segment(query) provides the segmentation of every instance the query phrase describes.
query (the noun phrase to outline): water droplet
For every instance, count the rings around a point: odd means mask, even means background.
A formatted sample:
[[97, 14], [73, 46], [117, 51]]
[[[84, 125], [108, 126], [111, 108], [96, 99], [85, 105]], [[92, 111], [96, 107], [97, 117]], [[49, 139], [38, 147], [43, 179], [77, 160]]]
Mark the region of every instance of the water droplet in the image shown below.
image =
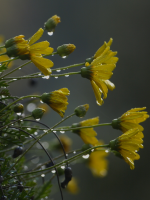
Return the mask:
[[90, 151], [93, 152], [95, 150], [93, 149]]
[[55, 75], [55, 79], [58, 79], [57, 75], [56, 77]]
[[43, 103], [42, 99], [41, 101], [40, 99], [40, 103]]
[[31, 128], [27, 128], [27, 130], [31, 130]]
[[64, 131], [60, 131], [60, 133], [64, 134], [66, 132]]
[[38, 132], [34, 132], [34, 135], [38, 135]]
[[89, 158], [89, 154], [81, 156], [85, 159], [88, 159]]
[[13, 126], [15, 124], [10, 124]]
[[43, 132], [47, 132], [47, 130], [43, 130]]
[[53, 131], [55, 133], [58, 131]]
[[76, 154], [76, 151], [72, 152], [75, 154]]
[[20, 112], [21, 113], [15, 113], [19, 116], [21, 116], [22, 113]]
[[53, 34], [53, 31], [46, 33], [50, 36], [54, 35]]
[[41, 174], [41, 177], [45, 177], [45, 174]]
[[55, 71], [59, 72], [62, 70], [59, 69]]
[[111, 151], [109, 150], [105, 150], [106, 153], [109, 153]]
[[40, 117], [39, 119], [36, 119], [36, 121], [40, 121]]
[[21, 70], [21, 68], [18, 69]]
[[42, 73], [37, 74], [40, 76], [41, 74]]
[[69, 77], [69, 75], [65, 75], [65, 77]]
[[24, 166], [24, 170], [28, 170], [28, 166]]
[[65, 166], [61, 166], [62, 169], [65, 169]]
[[13, 79], [14, 81], [18, 79]]
[[55, 173], [56, 173], [56, 170], [53, 170], [50, 172]]
[[44, 79], [49, 79], [51, 77], [48, 75], [46, 76], [41, 77]]
[[4, 136], [5, 137], [8, 135], [5, 133]]
[[62, 56], [63, 60], [64, 59], [68, 56]]
[[23, 120], [19, 120], [22, 122], [23, 122]]

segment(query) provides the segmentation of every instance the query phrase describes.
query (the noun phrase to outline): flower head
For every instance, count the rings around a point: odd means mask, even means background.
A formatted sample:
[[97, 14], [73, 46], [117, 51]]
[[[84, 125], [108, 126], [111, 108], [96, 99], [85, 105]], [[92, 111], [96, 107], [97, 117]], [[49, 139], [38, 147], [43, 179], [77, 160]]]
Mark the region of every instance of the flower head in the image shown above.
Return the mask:
[[67, 109], [68, 101], [67, 103], [68, 99], [66, 96], [70, 94], [70, 91], [66, 88], [61, 88], [63, 89], [56, 90], [52, 92], [48, 93], [44, 93], [41, 97], [41, 100], [45, 103], [47, 104], [62, 117], [64, 117], [65, 111]]
[[64, 44], [60, 46], [57, 48], [57, 55], [58, 53], [61, 57], [65, 58], [66, 57], [73, 52], [76, 48], [77, 47], [73, 44]]
[[[105, 42], [103, 46], [96, 52], [93, 58], [94, 59], [91, 63], [91, 65], [88, 64], [90, 63], [86, 63], [86, 67], [81, 68], [81, 76], [90, 80], [96, 99], [96, 101], [98, 105], [102, 105], [104, 102], [103, 103], [103, 98], [106, 99], [107, 97], [108, 89], [112, 91], [115, 87], [115, 85], [110, 81], [109, 80], [111, 77], [113, 73], [112, 72], [115, 68], [116, 67], [116, 63], [118, 60], [118, 58], [117, 57], [113, 57], [117, 54], [117, 52], [113, 52], [110, 50], [110, 46], [112, 42], [112, 39], [109, 39], [111, 40], [107, 43]], [[102, 95], [103, 93], [103, 97], [102, 99]]]
[[81, 105], [75, 108], [74, 112], [76, 116], [80, 117], [80, 118], [84, 117], [89, 108], [89, 104], [84, 104], [86, 105]]
[[137, 152], [140, 148], [143, 148], [143, 144], [142, 146], [143, 141], [142, 139], [144, 136], [142, 132], [137, 128], [134, 128], [129, 130], [117, 138], [117, 139], [110, 141], [110, 146], [112, 151], [118, 156], [124, 159], [126, 163], [130, 165], [130, 169], [134, 170], [133, 169], [135, 168], [134, 164], [134, 160], [137, 160], [141, 158]]
[[[91, 170], [94, 176], [100, 177], [104, 177], [107, 173], [108, 165], [108, 161], [104, 158], [109, 154], [104, 151], [106, 150], [95, 149], [90, 155], [88, 163], [88, 166]], [[100, 141], [99, 141], [97, 145], [101, 145], [104, 143]]]
[[76, 178], [73, 177], [69, 183], [68, 182], [67, 189], [68, 191], [73, 194], [77, 194], [79, 191], [79, 190]]
[[149, 119], [149, 116], [146, 111], [141, 111], [146, 109], [146, 107], [142, 107], [144, 108], [134, 108], [130, 110], [125, 113], [120, 117], [118, 119], [114, 119], [112, 122], [112, 126], [113, 128], [122, 130], [123, 134], [124, 133], [129, 130], [134, 128], [138, 128], [141, 132], [142, 131], [145, 129], [140, 125], [138, 124], [142, 122], [144, 122], [148, 117]]
[[28, 59], [32, 61], [39, 70], [46, 76], [52, 73], [50, 68], [54, 65], [52, 61], [48, 59], [42, 57], [42, 54], [51, 54], [53, 52], [53, 48], [49, 47], [49, 43], [48, 41], [38, 42], [40, 43], [35, 43], [36, 41], [40, 39], [40, 38], [43, 34], [44, 30], [41, 28], [29, 39], [28, 43], [29, 47], [29, 52], [26, 54], [22, 56], [19, 57], [23, 60], [24, 60]]
[[[72, 144], [72, 140], [68, 137], [64, 135], [61, 135], [59, 138], [60, 140], [63, 145], [65, 152], [69, 152], [70, 149]], [[62, 148], [60, 144], [59, 146], [62, 151]]]
[[57, 25], [57, 24], [61, 22], [60, 19], [60, 17], [56, 15], [53, 16], [46, 21], [48, 22], [45, 22], [44, 26], [45, 30], [46, 30], [51, 33], [52, 31], [53, 33], [55, 29]]
[[73, 133], [75, 133], [79, 135], [85, 144], [87, 144], [96, 145], [98, 142], [97, 138], [95, 137], [97, 134], [94, 130], [93, 128], [88, 128], [80, 129], [80, 127], [88, 126], [97, 125], [99, 122], [99, 117], [94, 117], [96, 118], [89, 119], [82, 121], [79, 123], [74, 123], [72, 126], [72, 128], [78, 128], [79, 126], [79, 129], [73, 130]]

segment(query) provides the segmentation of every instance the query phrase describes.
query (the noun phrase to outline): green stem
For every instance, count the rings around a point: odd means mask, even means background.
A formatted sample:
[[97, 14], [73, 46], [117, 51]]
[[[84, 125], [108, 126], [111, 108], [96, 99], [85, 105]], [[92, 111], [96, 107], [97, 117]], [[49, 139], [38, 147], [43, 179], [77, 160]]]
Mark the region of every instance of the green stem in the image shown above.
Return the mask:
[[74, 113], [70, 115], [63, 119], [52, 127], [53, 128], [48, 129], [47, 132], [44, 133], [38, 137], [36, 141], [34, 141], [34, 143], [25, 151], [13, 165], [5, 172], [4, 176], [8, 173], [9, 173], [12, 168], [16, 166], [16, 165], [22, 158], [35, 144], [43, 137], [52, 131], [53, 131], [54, 128], [66, 120], [76, 114], [74, 114]]
[[52, 77], [56, 77], [54, 78], [62, 76], [66, 76], [66, 77], [70, 75], [81, 74], [81, 71], [77, 71], [79, 72], [70, 72], [62, 74], [53, 74], [49, 75]]
[[[23, 173], [21, 173], [11, 177], [4, 180], [5, 181], [7, 180], [15, 177], [18, 176], [33, 174], [40, 172], [44, 172], [48, 170], [51, 170], [55, 168], [70, 162], [74, 160], [75, 159], [79, 158], [79, 157], [90, 153], [91, 151], [92, 150], [98, 148], [104, 147], [105, 148], [109, 148], [109, 144], [105, 144], [107, 145], [100, 145], [92, 147], [78, 154], [73, 156], [73, 157], [66, 159], [61, 162], [50, 167], [45, 169], [35, 171]], [[97, 149], [99, 150], [103, 150], [103, 151], [106, 149]], [[14, 168], [14, 165], [13, 166]]]
[[21, 101], [21, 100], [26, 98], [35, 97], [40, 98], [40, 96], [36, 95], [27, 95], [29, 96], [24, 96], [18, 99], [7, 106], [5, 107], [1, 110], [0, 111], [1, 112], [2, 112], [6, 109], [7, 109], [11, 106], [19, 101]]
[[64, 67], [56, 68], [57, 69], [52, 69], [52, 73], [54, 71], [60, 70], [63, 70], [75, 67], [83, 65], [85, 65], [85, 62], [77, 64], [76, 64]]
[[[18, 57], [15, 57], [15, 58], [4, 61], [2, 61], [0, 62], [1, 64], [4, 63], [13, 61], [18, 59]], [[3, 55], [5, 55], [5, 52], [4, 54], [0, 54], [0, 56]]]
[[67, 129], [63, 129], [63, 126], [61, 129], [61, 127], [57, 129], [54, 129], [54, 131], [65, 131], [76, 130], [88, 128], [92, 128], [102, 126], [110, 126], [113, 124], [111, 123], [103, 123], [105, 124], [100, 124], [89, 126], [78, 127], [76, 128], [71, 128], [71, 127]]

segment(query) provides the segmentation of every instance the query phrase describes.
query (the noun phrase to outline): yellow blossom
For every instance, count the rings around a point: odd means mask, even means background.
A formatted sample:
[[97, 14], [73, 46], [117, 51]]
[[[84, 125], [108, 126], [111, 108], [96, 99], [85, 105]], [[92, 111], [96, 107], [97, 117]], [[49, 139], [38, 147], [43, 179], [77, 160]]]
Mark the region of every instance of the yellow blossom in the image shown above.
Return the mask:
[[79, 189], [76, 178], [73, 177], [71, 180], [71, 182], [70, 180], [67, 186], [67, 189], [70, 193], [75, 194], [77, 194], [79, 191]]
[[[91, 170], [94, 176], [100, 177], [104, 177], [107, 173], [108, 167], [108, 161], [104, 158], [109, 154], [104, 151], [106, 150], [95, 149], [90, 155], [88, 163], [88, 166]], [[96, 143], [96, 147], [98, 145], [103, 145], [103, 142], [101, 141], [99, 141], [97, 145]]]
[[63, 89], [56, 90], [52, 92], [48, 93], [44, 93], [41, 97], [41, 100], [45, 103], [47, 104], [62, 117], [64, 117], [65, 111], [67, 109], [68, 101], [67, 103], [68, 99], [66, 96], [70, 94], [70, 91], [66, 88], [61, 88]]
[[30, 59], [41, 72], [46, 76], [52, 73], [50, 68], [54, 65], [52, 61], [48, 59], [42, 57], [42, 54], [52, 54], [53, 50], [53, 48], [49, 47], [49, 43], [48, 41], [38, 42], [40, 43], [35, 43], [36, 41], [40, 39], [40, 38], [43, 34], [44, 31], [41, 27], [29, 40], [28, 44], [30, 48], [29, 49], [29, 53], [25, 55], [19, 57], [23, 60]]
[[85, 144], [87, 144], [96, 145], [98, 142], [97, 138], [95, 137], [97, 134], [94, 130], [93, 128], [86, 128], [80, 129], [80, 127], [88, 126], [97, 125], [99, 122], [99, 117], [94, 117], [96, 118], [89, 119], [82, 121], [79, 123], [74, 123], [72, 126], [72, 128], [78, 128], [79, 126], [79, 129], [73, 130], [73, 133], [75, 133], [79, 135]]
[[130, 110], [125, 113], [120, 117], [118, 119], [114, 119], [112, 122], [112, 126], [113, 128], [122, 130], [123, 134], [124, 133], [129, 130], [134, 128], [138, 128], [141, 132], [142, 131], [145, 129], [140, 125], [138, 124], [142, 122], [144, 122], [148, 117], [149, 119], [149, 116], [146, 111], [141, 111], [146, 109], [146, 107], [142, 107], [144, 108], [134, 108]]
[[117, 138], [117, 139], [110, 141], [110, 144], [109, 144], [114, 153], [118, 156], [124, 159], [126, 163], [130, 165], [130, 169], [134, 170], [133, 169], [135, 168], [134, 164], [134, 160], [136, 160], [140, 159], [140, 155], [136, 152], [139, 151], [139, 148], [143, 148], [143, 144], [142, 146], [143, 141], [142, 139], [144, 136], [142, 132], [137, 128], [134, 128], [129, 130]]
[[[107, 98], [108, 89], [112, 91], [114, 88], [115, 90], [115, 85], [110, 81], [109, 80], [113, 74], [112, 72], [115, 68], [116, 67], [116, 63], [118, 60], [118, 58], [117, 57], [113, 57], [117, 54], [117, 52], [113, 52], [110, 50], [110, 46], [112, 42], [112, 39], [109, 39], [111, 40], [107, 43], [105, 42], [103, 46], [98, 50], [94, 56], [94, 60], [90, 63], [92, 64], [90, 66], [89, 63], [86, 63], [86, 67], [81, 68], [81, 76], [90, 80], [96, 99], [96, 101], [98, 105], [101, 105], [105, 102], [102, 100]], [[103, 97], [102, 99], [102, 95], [103, 93]]]
[[[72, 144], [72, 140], [68, 137], [65, 135], [61, 135], [59, 138], [61, 142], [63, 145], [65, 152], [69, 152], [70, 149]], [[62, 149], [62, 148], [59, 144], [61, 151]]]

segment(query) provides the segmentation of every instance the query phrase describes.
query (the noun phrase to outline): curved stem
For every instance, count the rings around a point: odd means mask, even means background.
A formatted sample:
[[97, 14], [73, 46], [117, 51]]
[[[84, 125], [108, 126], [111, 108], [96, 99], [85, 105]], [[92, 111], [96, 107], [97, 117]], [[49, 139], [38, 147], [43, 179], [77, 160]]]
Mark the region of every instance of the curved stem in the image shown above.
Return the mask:
[[[48, 152], [41, 143], [42, 142], [40, 142], [31, 134], [27, 132], [20, 128], [16, 127], [8, 127], [10, 128], [14, 128], [19, 130], [25, 133], [33, 138], [35, 139], [33, 140], [36, 140], [43, 149], [49, 158], [53, 165], [54, 165], [54, 164], [53, 160]], [[58, 173], [57, 168], [54, 167], [54, 168], [56, 171], [57, 179], [60, 191], [62, 199], [63, 199], [62, 191], [61, 188], [60, 184], [59, 177]]]
[[[92, 147], [72, 157], [66, 160], [64, 160], [61, 162], [51, 167], [44, 169], [30, 172], [22, 173], [16, 175], [11, 177], [4, 180], [5, 181], [9, 179], [16, 177], [14, 176], [19, 176], [33, 174], [40, 172], [45, 172], [43, 171], [51, 170], [55, 167], [58, 167], [65, 164], [65, 163], [73, 161], [75, 159], [76, 159], [81, 156], [88, 154], [90, 151], [91, 153], [91, 150], [98, 148], [103, 148], [101, 147], [108, 148], [109, 148], [109, 145], [107, 144], [105, 145], [100, 145]], [[107, 149], [99, 149], [99, 151], [101, 150], [103, 151]]]
[[56, 68], [57, 69], [52, 69], [52, 73], [54, 71], [60, 70], [63, 70], [75, 67], [83, 65], [85, 65], [85, 62], [77, 64], [76, 64], [64, 67]]
[[1, 112], [2, 112], [6, 109], [7, 109], [11, 106], [19, 101], [21, 101], [21, 100], [26, 98], [35, 97], [40, 98], [40, 96], [36, 95], [27, 95], [29, 96], [24, 96], [18, 99], [7, 106], [5, 107], [1, 110], [0, 111]]

